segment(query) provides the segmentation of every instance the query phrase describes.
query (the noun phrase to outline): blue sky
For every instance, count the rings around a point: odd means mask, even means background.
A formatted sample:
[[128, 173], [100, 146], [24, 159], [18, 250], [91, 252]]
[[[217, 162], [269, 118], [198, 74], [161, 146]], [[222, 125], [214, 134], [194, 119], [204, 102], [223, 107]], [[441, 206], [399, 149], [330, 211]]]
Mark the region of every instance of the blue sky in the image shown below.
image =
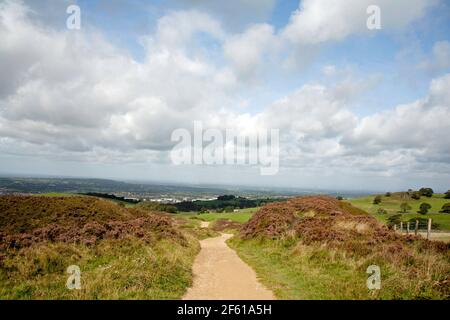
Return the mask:
[[[0, 35], [4, 40], [0, 46], [0, 155], [1, 173], [68, 175], [126, 179], [163, 180], [174, 182], [214, 183], [218, 180], [236, 184], [363, 189], [366, 182], [376, 188], [405, 188], [429, 184], [445, 189], [450, 177], [449, 142], [444, 140], [450, 129], [445, 119], [449, 115], [450, 67], [450, 4], [444, 0], [387, 1], [349, 0], [325, 1], [231, 0], [227, 2], [194, 0], [147, 1], [141, 0], [90, 0], [38, 1], [0, 0]], [[170, 160], [171, 134], [177, 128], [191, 128], [195, 119], [220, 130], [231, 128], [243, 132], [264, 128], [280, 129], [280, 173], [273, 177], [261, 177], [255, 167], [174, 167]], [[65, 8], [76, 3], [81, 9], [82, 30], [67, 30]], [[368, 30], [366, 9], [372, 3], [380, 7], [382, 30]]]
[[[396, 57], [399, 52], [411, 46], [418, 57], [413, 57], [404, 64], [413, 64], [419, 62], [413, 59], [429, 55], [436, 41], [449, 40], [450, 36], [450, 11], [448, 3], [443, 2], [426, 10], [424, 16], [418, 21], [409, 25], [407, 29], [402, 32], [392, 32], [377, 31], [370, 35], [358, 35], [350, 37], [340, 42], [329, 44], [326, 49], [321, 52], [308, 67], [290, 76], [288, 81], [269, 81], [267, 85], [274, 89], [271, 98], [281, 97], [301, 85], [310, 81], [314, 81], [320, 77], [321, 69], [324, 65], [334, 65], [340, 69], [353, 64], [361, 74], [379, 73], [385, 76], [383, 83], [369, 97], [364, 103], [379, 105], [375, 98], [382, 92], [385, 103], [380, 108], [390, 107], [415, 100], [426, 94], [430, 80], [434, 75], [424, 73], [416, 75], [413, 83], [406, 82], [398, 83], [398, 62]], [[79, 0], [75, 1], [82, 8], [86, 23], [97, 28], [106, 35], [111, 42], [128, 50], [135, 60], [142, 61], [146, 52], [139, 42], [139, 36], [154, 32], [158, 18], [172, 11], [187, 9], [194, 9], [206, 10], [202, 7], [190, 6], [180, 1], [150, 1], [142, 0], [120, 1], [101, 1]], [[285, 1], [274, 1], [273, 10], [268, 10], [265, 18], [249, 14], [246, 19], [239, 23], [241, 29], [255, 23], [269, 23], [277, 30], [283, 29], [289, 21], [292, 12], [299, 8], [299, 1], [289, 0]], [[217, 46], [217, 41], [204, 35], [202, 41], [198, 43], [211, 49]], [[232, 25], [228, 26], [225, 21], [225, 27], [235, 31]], [[361, 110], [361, 114], [366, 114], [365, 110]], [[218, 16], [223, 21], [224, 17]]]
[[[412, 101], [425, 95], [431, 80], [436, 74], [418, 73], [412, 81], [399, 82], [399, 63], [397, 56], [402, 50], [414, 50], [415, 57], [410, 57], [410, 61], [404, 61], [405, 65], [419, 63], [418, 59], [429, 55], [436, 41], [449, 40], [450, 30], [450, 5], [443, 1], [424, 10], [424, 15], [401, 32], [386, 32], [382, 30], [363, 35], [356, 35], [339, 42], [327, 44], [308, 66], [295, 73], [281, 75], [283, 82], [277, 77], [266, 79], [270, 94], [265, 87], [265, 99], [275, 99], [281, 97], [305, 83], [316, 80], [320, 77], [323, 65], [334, 65], [339, 68], [354, 66], [360, 74], [380, 73], [384, 75], [384, 81], [361, 102], [368, 106], [358, 110], [358, 114], [364, 115], [371, 112], [375, 108], [390, 108], [396, 105]], [[297, 0], [273, 1], [273, 6], [265, 11], [265, 15], [253, 15], [249, 13], [237, 23], [238, 30], [233, 22], [226, 24], [228, 16], [224, 16], [206, 6], [195, 6], [202, 1], [159, 1], [137, 0], [123, 1], [119, 0], [109, 1], [78, 0], [68, 2], [78, 4], [82, 10], [83, 21], [86, 25], [97, 29], [105, 35], [110, 42], [126, 50], [138, 61], [145, 59], [145, 51], [140, 42], [139, 38], [155, 31], [158, 19], [168, 13], [179, 10], [203, 10], [217, 17], [230, 32], [238, 32], [255, 23], [269, 23], [278, 31], [283, 29], [289, 21], [292, 12], [298, 9], [301, 2]], [[211, 51], [221, 44], [206, 34], [198, 34], [197, 38], [202, 40], [196, 42]], [[59, 28], [65, 28], [65, 19], [59, 19]], [[255, 102], [255, 108], [264, 107], [264, 101]], [[377, 98], [382, 93], [384, 103], [381, 106]], [[239, 5], [235, 9], [239, 11]]]

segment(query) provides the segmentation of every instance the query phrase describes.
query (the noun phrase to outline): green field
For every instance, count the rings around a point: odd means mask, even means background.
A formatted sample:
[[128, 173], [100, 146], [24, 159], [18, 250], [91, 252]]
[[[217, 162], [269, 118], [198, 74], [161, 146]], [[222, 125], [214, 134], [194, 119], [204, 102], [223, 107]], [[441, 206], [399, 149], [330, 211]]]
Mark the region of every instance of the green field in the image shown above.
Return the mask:
[[234, 221], [241, 223], [247, 222], [251, 217], [259, 208], [247, 208], [245, 209], [241, 209], [237, 212], [225, 213], [207, 213], [203, 214], [191, 213], [182, 213], [182, 215], [189, 217], [196, 217], [201, 220], [210, 222], [215, 221], [219, 219], [224, 219]]
[[412, 209], [408, 211], [412, 213], [417, 213], [421, 204], [423, 203], [427, 203], [431, 205], [431, 209], [429, 210], [429, 214], [437, 213], [441, 210], [442, 206], [446, 203], [450, 203], [450, 199], [444, 199], [444, 194], [436, 194], [430, 198], [422, 196], [419, 200], [404, 200], [399, 198], [395, 196], [387, 197], [383, 195], [381, 203], [377, 205], [373, 204], [374, 195], [358, 198], [347, 200], [352, 204], [372, 214], [377, 213], [378, 209], [383, 208], [389, 213], [398, 213], [400, 210], [400, 203], [406, 202], [410, 205]]
[[33, 196], [48, 197], [66, 197], [77, 196], [79, 195], [68, 193], [50, 192], [51, 193], [34, 194], [33, 195]]
[[[440, 213], [439, 212], [445, 203], [450, 203], [450, 199], [444, 199], [444, 194], [435, 194], [432, 198], [422, 197], [418, 200], [405, 200], [395, 196], [387, 197], [383, 195], [380, 204], [373, 204], [374, 195], [359, 198], [349, 199], [348, 200], [351, 204], [366, 211], [383, 223], [391, 216], [395, 214], [399, 214], [401, 202], [402, 203], [406, 201], [411, 208], [407, 213], [402, 213], [402, 221], [407, 221], [414, 218], [429, 218], [433, 219], [433, 222], [438, 224], [440, 230], [450, 230], [450, 214]], [[431, 208], [428, 213], [424, 215], [417, 213], [422, 203], [427, 203], [431, 205]], [[380, 208], [386, 209], [387, 214], [381, 214], [377, 213]]]

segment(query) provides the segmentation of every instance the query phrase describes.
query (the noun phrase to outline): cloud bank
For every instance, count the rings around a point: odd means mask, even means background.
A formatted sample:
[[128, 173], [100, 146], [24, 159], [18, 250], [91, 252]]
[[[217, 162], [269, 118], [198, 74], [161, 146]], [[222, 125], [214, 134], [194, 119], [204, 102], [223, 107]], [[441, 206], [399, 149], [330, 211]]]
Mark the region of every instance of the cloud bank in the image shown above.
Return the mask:
[[[316, 82], [306, 83], [276, 101], [268, 102], [257, 111], [246, 111], [241, 92], [255, 85], [255, 81], [271, 67], [283, 65], [288, 57], [282, 53], [336, 41], [365, 32], [365, 9], [370, 1], [314, 1], [304, 0], [284, 28], [277, 30], [268, 23], [251, 24], [241, 32], [233, 32], [208, 13], [196, 10], [172, 11], [158, 19], [154, 32], [139, 39], [145, 51], [144, 61], [136, 61], [127, 51], [112, 44], [98, 30], [88, 29], [75, 32], [54, 29], [33, 17], [33, 11], [21, 1], [3, 1], [0, 5], [0, 153], [6, 154], [105, 163], [129, 163], [134, 162], [170, 164], [168, 153], [174, 144], [170, 139], [172, 131], [178, 128], [192, 128], [193, 121], [200, 120], [212, 128], [233, 128], [242, 132], [255, 131], [265, 128], [279, 128], [281, 136], [281, 165], [286, 168], [306, 170], [353, 170], [357, 172], [386, 176], [402, 174], [450, 174], [450, 125], [450, 73], [437, 77], [431, 83], [427, 95], [416, 101], [365, 116], [359, 116], [347, 102], [372, 86], [361, 85], [362, 79], [346, 82], [344, 87]], [[387, 30], [399, 30], [422, 16], [430, 4], [429, 0], [391, 1], [380, 1], [386, 13], [383, 23]], [[432, 59], [423, 63], [424, 68], [445, 70], [448, 66], [448, 42], [435, 43]], [[325, 66], [324, 73], [329, 76], [337, 72], [335, 66]], [[197, 45], [206, 38], [207, 45]]]

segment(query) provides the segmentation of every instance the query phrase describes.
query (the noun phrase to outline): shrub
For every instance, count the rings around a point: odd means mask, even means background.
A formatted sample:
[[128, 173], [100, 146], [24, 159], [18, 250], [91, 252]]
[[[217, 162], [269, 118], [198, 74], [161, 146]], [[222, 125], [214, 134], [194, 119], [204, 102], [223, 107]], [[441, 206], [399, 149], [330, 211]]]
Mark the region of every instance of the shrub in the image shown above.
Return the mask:
[[401, 204], [400, 207], [400, 212], [405, 213], [412, 209], [410, 205], [407, 203], [405, 202]]
[[380, 204], [382, 200], [381, 196], [378, 195], [374, 198], [373, 203], [373, 204], [378, 205], [376, 204]]
[[386, 192], [385, 196], [388, 197], [392, 196], [391, 195], [391, 192]]
[[419, 200], [421, 197], [421, 193], [416, 191], [412, 193], [411, 198], [415, 200]]
[[432, 197], [433, 193], [434, 193], [433, 189], [429, 188], [421, 188], [419, 191], [421, 195], [428, 197]]
[[175, 206], [168, 204], [161, 203], [157, 202], [149, 201], [147, 202], [142, 202], [137, 205], [138, 208], [141, 208], [147, 210], [153, 211], [157, 211], [171, 213], [177, 213], [177, 209]]
[[387, 214], [387, 210], [383, 208], [379, 208], [377, 211], [378, 214]]
[[450, 199], [450, 190], [449, 190], [444, 194], [444, 198], [446, 199]]
[[423, 214], [427, 214], [429, 209], [431, 209], [431, 205], [427, 203], [422, 203], [420, 206], [418, 213]]
[[339, 200], [343, 200], [343, 197], [341, 196], [337, 196], [336, 199]]
[[229, 206], [225, 208], [224, 207], [224, 212], [229, 213], [233, 212], [234, 211], [234, 207], [230, 206]]
[[236, 196], [232, 195], [221, 195], [223, 196], [219, 196], [217, 199], [217, 200], [222, 201], [227, 201], [236, 199]]
[[402, 216], [401, 214], [396, 214], [387, 218], [387, 222], [388, 226], [392, 227], [393, 225], [400, 224]]
[[450, 203], [445, 203], [447, 204], [444, 204], [440, 212], [443, 213], [450, 213]]

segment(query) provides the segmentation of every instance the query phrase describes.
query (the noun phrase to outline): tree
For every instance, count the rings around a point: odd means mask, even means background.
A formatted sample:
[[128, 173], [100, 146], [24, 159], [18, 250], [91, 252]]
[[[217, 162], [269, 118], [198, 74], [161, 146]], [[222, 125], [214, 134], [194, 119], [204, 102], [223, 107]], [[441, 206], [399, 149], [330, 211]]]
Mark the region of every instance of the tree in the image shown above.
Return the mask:
[[337, 196], [336, 199], [339, 200], [343, 200], [343, 197], [341, 196]]
[[382, 199], [380, 195], [378, 195], [374, 198], [373, 203], [373, 204], [377, 205], [381, 203]]
[[219, 196], [217, 199], [217, 200], [224, 201], [234, 200], [236, 197], [233, 195], [221, 195], [223, 196]]
[[421, 197], [421, 193], [416, 191], [412, 193], [411, 198], [415, 200], [419, 200]]
[[137, 205], [137, 207], [148, 210], [153, 211], [157, 211], [171, 213], [178, 213], [177, 209], [178, 208], [173, 205], [161, 203], [150, 201], [145, 201], [147, 202], [142, 202]]
[[447, 204], [444, 204], [441, 211], [439, 212], [444, 213], [450, 213], [450, 203], [445, 203]]
[[228, 206], [224, 208], [224, 212], [229, 213], [233, 212], [234, 211], [234, 207], [230, 206]]
[[377, 211], [378, 214], [387, 214], [387, 210], [383, 208], [379, 208]]
[[386, 192], [385, 197], [391, 197], [391, 192]]
[[432, 196], [434, 192], [432, 188], [421, 188], [419, 191], [420, 194], [427, 197], [432, 197]]
[[426, 203], [422, 203], [420, 206], [418, 213], [423, 214], [423, 215], [428, 213], [428, 210], [431, 209], [432, 206], [430, 204]]
[[405, 213], [412, 209], [410, 205], [409, 207], [409, 204], [405, 202], [401, 204], [400, 207], [401, 212]]
[[450, 199], [450, 190], [449, 190], [445, 193], [444, 198], [446, 199]]
[[400, 224], [402, 216], [401, 214], [396, 214], [387, 218], [387, 223], [389, 227]]

